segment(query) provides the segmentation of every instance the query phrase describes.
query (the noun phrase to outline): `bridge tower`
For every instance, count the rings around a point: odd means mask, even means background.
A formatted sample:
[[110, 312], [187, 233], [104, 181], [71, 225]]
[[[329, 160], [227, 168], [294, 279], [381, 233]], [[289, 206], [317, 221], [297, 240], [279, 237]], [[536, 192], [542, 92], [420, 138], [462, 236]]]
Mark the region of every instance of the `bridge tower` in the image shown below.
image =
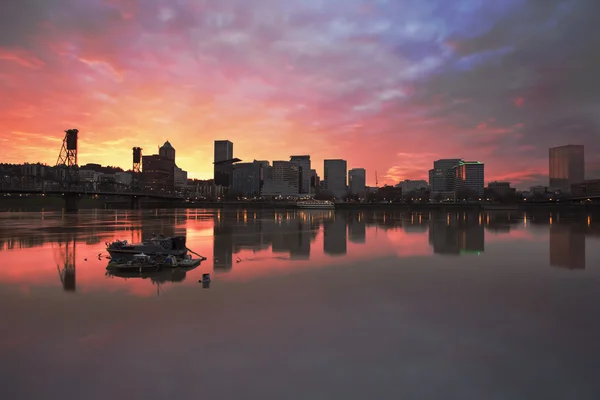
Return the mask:
[[58, 246], [54, 250], [58, 273], [64, 291], [69, 292], [76, 292], [76, 243], [74, 237], [70, 237], [65, 240], [59, 241]]
[[133, 147], [133, 156], [132, 179], [132, 185], [131, 183], [132, 189], [137, 188], [141, 186], [142, 159], [142, 148], [138, 147]]
[[65, 131], [65, 134], [60, 152], [56, 164], [57, 167], [62, 167], [60, 172], [61, 176], [61, 182], [65, 183], [69, 186], [77, 181], [77, 168], [78, 146], [78, 129], [70, 129]]

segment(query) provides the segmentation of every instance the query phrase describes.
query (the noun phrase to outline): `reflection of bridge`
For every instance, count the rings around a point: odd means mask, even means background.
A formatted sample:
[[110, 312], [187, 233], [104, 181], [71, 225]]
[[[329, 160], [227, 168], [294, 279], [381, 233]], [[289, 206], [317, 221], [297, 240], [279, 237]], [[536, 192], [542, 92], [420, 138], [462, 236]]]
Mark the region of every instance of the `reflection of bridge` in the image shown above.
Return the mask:
[[56, 165], [56, 172], [51, 179], [40, 179], [36, 176], [17, 176], [0, 173], [0, 193], [22, 195], [50, 195], [61, 196], [65, 199], [65, 211], [76, 211], [78, 207], [78, 200], [83, 196], [110, 196], [127, 197], [130, 201], [131, 208], [136, 209], [140, 207], [140, 200], [144, 198], [149, 199], [172, 201], [182, 200], [182, 197], [174, 193], [144, 188], [140, 181], [141, 171], [140, 167], [141, 161], [141, 149], [137, 146], [133, 150], [132, 184], [114, 183], [108, 184], [106, 188], [98, 189], [95, 183], [84, 183], [79, 181], [77, 160], [78, 152], [78, 129], [65, 130], [65, 135]]
[[63, 241], [59, 241], [53, 248], [54, 255], [60, 280], [65, 291], [72, 292], [76, 292], [76, 242], [74, 237], [70, 237]]

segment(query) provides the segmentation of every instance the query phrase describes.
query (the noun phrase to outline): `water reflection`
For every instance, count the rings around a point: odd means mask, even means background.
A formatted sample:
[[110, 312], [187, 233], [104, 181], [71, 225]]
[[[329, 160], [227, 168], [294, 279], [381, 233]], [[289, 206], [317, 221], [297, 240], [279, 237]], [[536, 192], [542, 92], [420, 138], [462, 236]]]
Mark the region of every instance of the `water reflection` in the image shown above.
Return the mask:
[[[156, 234], [188, 236], [188, 247], [210, 258], [199, 269], [211, 266], [215, 273], [256, 275], [271, 270], [299, 267], [333, 264], [337, 263], [336, 259], [362, 259], [392, 255], [396, 257], [425, 256], [433, 254], [444, 256], [484, 255], [488, 246], [498, 243], [517, 249], [529, 243], [546, 243], [549, 259], [548, 265], [577, 270], [586, 269], [586, 240], [596, 240], [599, 232], [592, 215], [529, 214], [496, 212], [478, 213], [461, 212], [443, 213], [360, 212], [255, 210], [197, 210], [179, 211], [156, 210], [149, 211], [97, 211], [74, 214], [48, 213], [14, 213], [1, 215], [0, 254], [4, 272], [19, 269], [14, 275], [22, 275], [19, 263], [36, 258], [37, 267], [29, 267], [33, 274], [53, 268], [64, 291], [75, 292], [79, 289], [77, 267], [86, 266], [85, 277], [87, 285], [97, 286], [102, 264], [106, 263], [104, 243], [116, 238], [138, 241]], [[154, 284], [183, 282], [186, 275], [178, 272], [168, 276], [163, 273], [147, 278]], [[37, 249], [42, 253], [34, 257], [30, 249]], [[23, 274], [21, 284], [26, 284], [28, 277]]]
[[[600, 299], [600, 226], [597, 215], [557, 213], [432, 213], [243, 210], [131, 211], [0, 214], [0, 341], [2, 386], [7, 398], [64, 398], [63, 376], [77, 376], [77, 398], [196, 398], [200, 392], [208, 398], [313, 398], [315, 393], [331, 393], [334, 398], [438, 398], [442, 391], [447, 398], [545, 398], [597, 399], [600, 388], [597, 378]], [[154, 234], [186, 235], [188, 248], [208, 257], [199, 267], [125, 276], [107, 275], [104, 242], [119, 238], [136, 241]], [[212, 275], [212, 284], [201, 280], [206, 272]]]

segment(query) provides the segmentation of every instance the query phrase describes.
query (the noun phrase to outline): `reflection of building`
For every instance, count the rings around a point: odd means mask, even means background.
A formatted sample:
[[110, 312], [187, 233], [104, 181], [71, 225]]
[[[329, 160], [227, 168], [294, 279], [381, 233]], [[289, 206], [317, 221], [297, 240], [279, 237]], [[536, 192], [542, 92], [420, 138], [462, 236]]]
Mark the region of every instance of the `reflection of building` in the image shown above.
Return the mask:
[[439, 216], [430, 220], [429, 237], [429, 243], [433, 246], [434, 253], [445, 254], [479, 253], [484, 251], [485, 244], [484, 225], [479, 223], [479, 217], [477, 214], [459, 213], [447, 213], [444, 217]]
[[215, 216], [213, 230], [213, 238], [214, 242], [213, 247], [213, 268], [216, 270], [230, 270], [232, 266], [233, 244], [233, 224], [225, 218], [219, 210]]
[[586, 259], [585, 232], [576, 230], [572, 226], [560, 224], [552, 224], [550, 227], [550, 237], [549, 241], [550, 253], [550, 265], [572, 269], [585, 269], [586, 265]]
[[353, 243], [362, 244], [366, 243], [366, 223], [361, 220], [361, 213], [353, 216], [349, 221], [348, 226], [348, 240]]
[[336, 215], [333, 221], [327, 221], [323, 223], [324, 241], [324, 253], [331, 255], [345, 255], [347, 252], [347, 232], [346, 221], [343, 215]]
[[584, 179], [584, 145], [566, 145], [549, 149], [549, 186], [553, 189], [557, 189], [563, 192], [570, 192], [571, 184], [582, 182]]
[[347, 189], [347, 164], [346, 160], [336, 159], [324, 160], [324, 189], [332, 193], [336, 198], [341, 199], [346, 195]]

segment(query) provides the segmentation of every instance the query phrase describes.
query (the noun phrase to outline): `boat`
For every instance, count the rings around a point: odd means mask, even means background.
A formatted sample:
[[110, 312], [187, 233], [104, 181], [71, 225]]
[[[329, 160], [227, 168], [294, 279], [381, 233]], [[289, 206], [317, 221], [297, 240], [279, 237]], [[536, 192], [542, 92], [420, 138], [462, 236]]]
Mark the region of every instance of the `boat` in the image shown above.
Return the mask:
[[335, 207], [334, 203], [330, 201], [324, 200], [317, 200], [312, 199], [308, 200], [303, 200], [299, 201], [296, 203], [298, 208], [307, 209], [334, 209]]
[[154, 257], [142, 253], [133, 255], [133, 259], [129, 261], [117, 260], [112, 260], [108, 263], [107, 270], [113, 271], [126, 272], [151, 272], [158, 271], [161, 267]]
[[184, 258], [187, 254], [188, 250], [186, 246], [186, 236], [181, 236], [165, 237], [161, 235], [158, 237], [153, 237], [140, 243], [130, 243], [126, 240], [117, 240], [106, 243], [106, 249], [112, 259], [123, 260], [132, 260], [135, 254], [143, 253], [147, 255], [154, 256], [161, 254], [174, 256], [178, 258]]

